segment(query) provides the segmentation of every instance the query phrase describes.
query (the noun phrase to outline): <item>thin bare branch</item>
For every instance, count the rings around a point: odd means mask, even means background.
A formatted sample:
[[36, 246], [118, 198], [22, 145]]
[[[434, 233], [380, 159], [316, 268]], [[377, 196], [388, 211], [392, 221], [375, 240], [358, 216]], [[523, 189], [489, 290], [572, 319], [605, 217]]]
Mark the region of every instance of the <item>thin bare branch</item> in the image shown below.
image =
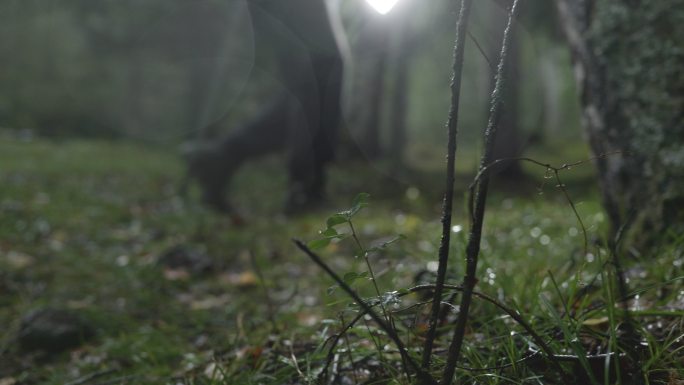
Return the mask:
[[[489, 179], [486, 175], [477, 183], [474, 208], [468, 243], [466, 247], [466, 271], [463, 282], [463, 293], [461, 297], [460, 308], [448, 353], [445, 367], [442, 374], [441, 385], [448, 385], [452, 383], [455, 370], [461, 351], [471, 302], [475, 285], [477, 281], [476, 274], [488, 188]], [[492, 160], [496, 135], [503, 110], [503, 99], [505, 83], [505, 69], [508, 63], [508, 49], [512, 36], [512, 25], [518, 9], [519, 0], [514, 0], [509, 15], [503, 38], [494, 89], [491, 96], [491, 106], [488, 123], [485, 133], [485, 140], [484, 151], [480, 165], [480, 170], [486, 167]]]
[[529, 157], [519, 157], [498, 159], [490, 163], [480, 170], [469, 187], [468, 208], [471, 224], [474, 220], [474, 205], [475, 189], [482, 178], [488, 177], [495, 166], [502, 163], [516, 161], [522, 161], [531, 163], [538, 166], [542, 167], [548, 171], [552, 171], [557, 182], [557, 186], [563, 193], [565, 198], [572, 210], [577, 220], [582, 232], [583, 238], [583, 247], [584, 255], [588, 254], [588, 233], [579, 213], [565, 186], [560, 177], [560, 172], [595, 160], [605, 158], [612, 155], [624, 153], [620, 151], [615, 151], [603, 154], [571, 163], [566, 163], [560, 166], [554, 166], [548, 163], [544, 163]]
[[457, 139], [460, 93], [467, 26], [472, 0], [462, 0], [461, 7], [457, 20], [457, 30], [453, 58], [453, 72], [451, 82], [451, 103], [447, 125], [448, 131], [446, 185], [442, 208], [442, 235], [438, 255], [439, 260], [437, 274], [436, 284], [433, 298], [429, 325], [424, 345], [421, 365], [424, 370], [429, 370], [433, 346], [439, 319], [442, 298], [442, 288], [445, 281], [449, 254], [455, 178], [455, 159], [457, 147]]

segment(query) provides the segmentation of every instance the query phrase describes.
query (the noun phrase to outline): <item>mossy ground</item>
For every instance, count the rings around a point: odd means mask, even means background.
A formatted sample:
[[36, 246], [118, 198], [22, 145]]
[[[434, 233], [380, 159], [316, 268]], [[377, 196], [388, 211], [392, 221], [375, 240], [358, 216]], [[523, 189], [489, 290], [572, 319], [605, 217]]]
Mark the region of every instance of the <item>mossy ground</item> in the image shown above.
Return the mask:
[[[339, 314], [351, 302], [339, 291], [325, 293], [333, 283], [294, 248], [291, 238], [315, 239], [330, 214], [347, 208], [357, 192], [370, 192], [373, 203], [354, 220], [361, 239], [368, 244], [402, 233], [407, 238], [371, 259], [381, 290], [390, 291], [414, 285], [416, 275], [433, 267], [439, 240], [443, 171], [436, 169], [390, 172], [386, 166], [354, 160], [341, 161], [330, 170], [329, 203], [297, 216], [286, 217], [280, 213], [287, 176], [277, 156], [246, 166], [235, 179], [232, 200], [246, 214], [247, 224], [237, 227], [227, 218], [201, 207], [194, 189], [186, 200], [178, 195], [183, 166], [174, 149], [145, 146], [128, 142], [19, 140], [6, 135], [0, 141], [0, 325], [0, 384], [75, 384], [92, 377], [91, 383], [133, 384], [222, 383], [303, 383], [321, 368], [327, 350], [320, 349], [329, 335], [339, 328]], [[498, 180], [494, 185], [486, 217], [478, 289], [518, 309], [536, 327], [559, 340], [553, 347], [566, 346], [549, 309], [564, 309], [581, 286], [591, 289], [576, 306], [587, 308], [610, 295], [600, 276], [607, 256], [600, 246], [605, 224], [590, 163], [562, 173], [588, 233], [591, 256], [584, 256], [582, 230], [563, 195], [539, 167], [527, 165], [525, 180]], [[666, 281], [681, 276], [682, 249], [675, 246], [663, 250], [656, 262], [629, 260], [630, 289], [652, 288], [641, 293], [641, 326], [662, 328], [654, 337], [651, 368], [665, 378], [682, 365], [681, 356], [670, 351], [682, 345], [676, 340], [682, 329], [672, 325], [682, 318], [648, 316], [647, 310], [682, 311], [681, 281]], [[75, 350], [49, 357], [18, 351], [13, 340], [22, 313], [46, 305], [71, 309], [80, 312], [97, 331], [96, 337]], [[494, 366], [521, 358], [532, 345], [507, 318], [491, 306], [475, 302], [464, 358], [465, 366]], [[359, 368], [355, 373], [345, 372], [347, 354], [337, 357], [339, 374], [360, 382], [376, 377], [401, 381], [401, 374], [391, 362], [391, 352], [375, 363], [371, 325], [359, 325], [347, 341]], [[467, 225], [464, 192], [477, 162], [467, 151], [460, 158], [457, 188], [461, 191], [454, 220], [453, 260], [449, 272], [452, 283], [460, 283]], [[536, 383], [545, 370], [523, 365], [505, 371], [483, 372], [458, 371], [473, 383]], [[191, 268], [170, 268], [159, 263], [159, 255], [176, 246], [183, 246], [209, 256], [212, 270], [194, 273]], [[339, 273], [365, 271], [364, 262], [354, 258], [354, 244], [339, 241], [320, 252]], [[553, 146], [530, 150], [539, 161], [561, 164], [588, 157], [583, 146]], [[402, 318], [409, 341], [420, 341], [421, 312], [412, 311]], [[606, 330], [605, 306], [567, 323], [579, 332], [587, 318]], [[369, 283], [357, 282], [358, 290], [372, 296]], [[348, 309], [343, 318], [353, 318]]]

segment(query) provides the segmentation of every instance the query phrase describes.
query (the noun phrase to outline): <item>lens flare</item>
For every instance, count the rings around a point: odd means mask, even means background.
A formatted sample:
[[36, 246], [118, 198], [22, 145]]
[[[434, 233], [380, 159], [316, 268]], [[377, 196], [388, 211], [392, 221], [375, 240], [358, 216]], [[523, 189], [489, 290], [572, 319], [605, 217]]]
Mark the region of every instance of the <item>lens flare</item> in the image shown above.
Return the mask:
[[366, 0], [377, 12], [384, 15], [391, 11], [392, 8], [396, 5], [399, 0]]

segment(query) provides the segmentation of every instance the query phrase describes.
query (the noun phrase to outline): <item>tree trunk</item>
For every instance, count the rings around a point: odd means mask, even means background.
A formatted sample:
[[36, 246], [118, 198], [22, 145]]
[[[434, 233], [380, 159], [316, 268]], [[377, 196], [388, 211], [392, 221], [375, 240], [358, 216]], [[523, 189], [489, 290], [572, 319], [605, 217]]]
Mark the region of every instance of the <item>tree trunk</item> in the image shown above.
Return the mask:
[[370, 21], [362, 38], [364, 39], [360, 44], [358, 56], [363, 58], [367, 65], [368, 75], [364, 81], [364, 95], [362, 99], [365, 105], [360, 107], [360, 112], [363, 117], [361, 124], [361, 140], [360, 145], [366, 157], [370, 159], [375, 159], [380, 157], [382, 151], [381, 140], [381, 131], [385, 91], [385, 75], [387, 67], [388, 51], [387, 53], [388, 32], [387, 27], [379, 15], [373, 15], [374, 19]]
[[684, 230], [684, 85], [684, 78], [681, 74], [684, 59], [684, 0], [636, 1], [555, 0], [566, 37], [572, 53], [583, 113], [583, 123], [593, 153], [598, 157], [596, 161], [605, 208], [610, 221], [613, 236], [624, 226], [623, 241], [635, 250], [652, 251], [656, 241], [663, 240], [662, 236], [679, 236]]
[[408, 131], [407, 122], [409, 106], [409, 89], [412, 61], [417, 49], [424, 41], [416, 29], [411, 23], [411, 19], [419, 12], [419, 7], [423, 5], [418, 2], [408, 2], [397, 6], [399, 7], [392, 12], [389, 28], [391, 36], [391, 65], [389, 70], [392, 86], [389, 101], [389, 115], [388, 119], [389, 125], [389, 146], [387, 150], [389, 157], [392, 162], [391, 171], [395, 174], [404, 168], [404, 157], [407, 141]]
[[391, 96], [390, 135], [390, 145], [388, 151], [392, 160], [392, 167], [395, 171], [403, 167], [403, 157], [406, 145], [407, 130], [406, 123], [406, 119], [408, 103], [408, 74], [410, 56], [408, 53], [410, 50], [400, 45], [404, 42], [400, 40], [395, 56], [395, 61], [393, 77], [393, 93]]

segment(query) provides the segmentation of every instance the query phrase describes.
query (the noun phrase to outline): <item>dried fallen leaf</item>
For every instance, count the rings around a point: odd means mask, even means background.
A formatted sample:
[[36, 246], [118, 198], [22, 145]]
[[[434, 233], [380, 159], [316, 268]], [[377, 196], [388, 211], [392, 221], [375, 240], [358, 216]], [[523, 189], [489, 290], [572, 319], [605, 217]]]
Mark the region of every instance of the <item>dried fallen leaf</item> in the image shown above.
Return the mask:
[[245, 271], [240, 273], [229, 273], [221, 275], [219, 279], [222, 283], [227, 285], [234, 286], [240, 288], [249, 288], [253, 287], [257, 285], [259, 280], [257, 276], [254, 272], [250, 271]]
[[188, 279], [190, 277], [190, 273], [185, 269], [181, 268], [177, 269], [165, 268], [163, 274], [166, 279], [171, 281], [184, 280]]
[[17, 269], [22, 269], [29, 266], [33, 264], [35, 260], [35, 258], [27, 254], [21, 252], [15, 251], [10, 251], [5, 254], [5, 259], [10, 267]]
[[15, 378], [11, 377], [3, 377], [5, 378], [0, 378], [0, 385], [13, 385], [17, 384], [17, 380]]
[[208, 378], [213, 381], [224, 381], [224, 375], [225, 369], [221, 368], [216, 362], [210, 362], [205, 368], [203, 374]]
[[262, 356], [264, 352], [264, 348], [261, 346], [244, 346], [236, 351], [235, 355], [238, 360], [244, 359], [248, 360], [249, 364], [253, 366], [256, 365], [259, 360]]
[[419, 334], [423, 334], [427, 332], [429, 327], [429, 324], [426, 322], [420, 322], [415, 325], [415, 332]]
[[672, 370], [674, 371], [670, 371], [670, 377], [669, 375], [668, 385], [684, 385], [684, 379], [681, 378], [676, 371]]
[[67, 307], [71, 309], [82, 309], [90, 307], [93, 303], [94, 302], [94, 298], [95, 297], [91, 296], [84, 297], [86, 298], [75, 300], [68, 300], [67, 303]]
[[603, 325], [607, 324], [609, 322], [609, 318], [607, 317], [600, 317], [598, 318], [589, 318], [582, 322], [583, 325], [594, 328], [599, 328]]
[[232, 299], [231, 295], [225, 294], [218, 296], [210, 296], [200, 299], [195, 299], [190, 302], [190, 308], [193, 310], [206, 310], [214, 308], [220, 308], [226, 306]]
[[297, 314], [297, 317], [299, 324], [305, 326], [310, 327], [315, 325], [318, 324], [321, 319], [321, 317], [320, 316], [315, 314], [301, 312]]
[[236, 283], [238, 287], [248, 287], [257, 285], [258, 281], [258, 279], [256, 275], [251, 271], [247, 271], [240, 274]]

